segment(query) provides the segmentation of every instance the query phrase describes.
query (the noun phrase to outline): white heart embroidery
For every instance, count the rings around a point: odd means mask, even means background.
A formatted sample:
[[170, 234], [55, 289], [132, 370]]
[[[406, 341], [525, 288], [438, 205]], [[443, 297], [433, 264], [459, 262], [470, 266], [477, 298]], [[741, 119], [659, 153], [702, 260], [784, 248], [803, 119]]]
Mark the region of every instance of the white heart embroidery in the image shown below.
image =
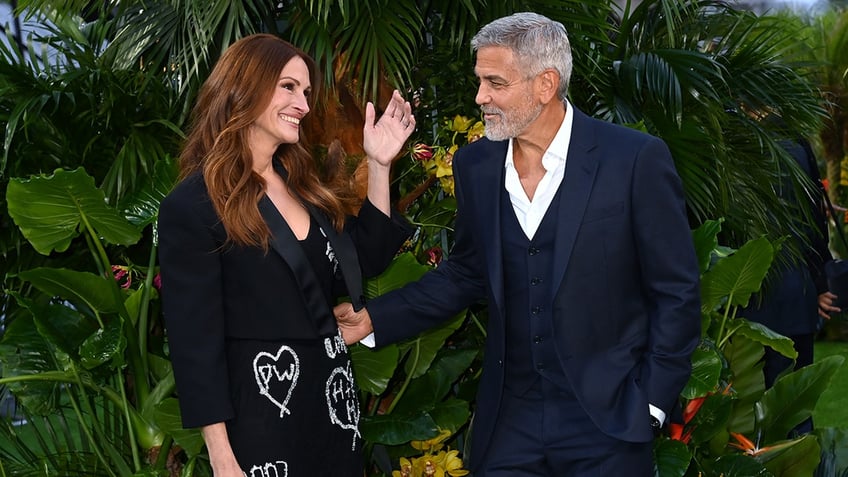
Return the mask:
[[280, 408], [280, 419], [291, 413], [287, 406], [297, 382], [299, 374], [299, 360], [296, 353], [288, 346], [282, 345], [275, 355], [265, 352], [261, 352], [254, 358], [253, 365], [255, 377], [261, 395], [265, 396], [275, 405]]

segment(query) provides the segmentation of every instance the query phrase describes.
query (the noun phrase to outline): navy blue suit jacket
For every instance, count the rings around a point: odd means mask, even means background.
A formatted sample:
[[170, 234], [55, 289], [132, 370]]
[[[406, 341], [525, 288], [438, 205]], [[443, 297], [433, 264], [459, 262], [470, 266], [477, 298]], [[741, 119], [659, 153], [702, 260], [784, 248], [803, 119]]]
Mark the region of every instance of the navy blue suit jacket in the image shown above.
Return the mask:
[[[659, 138], [592, 118], [573, 108], [575, 116], [562, 187], [555, 249], [554, 330], [559, 360], [582, 406], [601, 432], [625, 441], [646, 442], [652, 438], [649, 402], [669, 414], [690, 374], [690, 357], [700, 338], [699, 272], [685, 209], [683, 190], [667, 146]], [[477, 300], [487, 298], [489, 306], [483, 373], [478, 392], [472, 435], [470, 468], [478, 468], [497, 418], [504, 383], [505, 323], [500, 215], [497, 211], [507, 143], [482, 139], [456, 152], [453, 165], [458, 203], [455, 244], [449, 259], [418, 281], [368, 302], [378, 345], [405, 339], [450, 317]]]

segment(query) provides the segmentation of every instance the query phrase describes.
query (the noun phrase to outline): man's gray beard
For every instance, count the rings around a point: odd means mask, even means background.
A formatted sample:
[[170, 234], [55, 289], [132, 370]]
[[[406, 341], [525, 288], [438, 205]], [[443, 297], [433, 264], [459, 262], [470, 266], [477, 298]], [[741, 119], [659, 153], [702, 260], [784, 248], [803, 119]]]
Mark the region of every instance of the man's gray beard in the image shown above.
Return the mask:
[[527, 126], [538, 118], [542, 110], [542, 105], [538, 105], [535, 110], [528, 111], [528, 114], [520, 116], [511, 121], [505, 121], [505, 116], [502, 111], [499, 111], [502, 121], [495, 126], [491, 126], [484, 120], [485, 130], [485, 136], [492, 141], [501, 141], [517, 137], [521, 132], [525, 130]]
[[486, 124], [485, 127], [485, 135], [489, 140], [494, 141], [501, 141], [505, 140], [510, 139], [515, 136], [511, 136], [504, 130], [507, 128], [500, 127], [502, 128], [491, 127]]

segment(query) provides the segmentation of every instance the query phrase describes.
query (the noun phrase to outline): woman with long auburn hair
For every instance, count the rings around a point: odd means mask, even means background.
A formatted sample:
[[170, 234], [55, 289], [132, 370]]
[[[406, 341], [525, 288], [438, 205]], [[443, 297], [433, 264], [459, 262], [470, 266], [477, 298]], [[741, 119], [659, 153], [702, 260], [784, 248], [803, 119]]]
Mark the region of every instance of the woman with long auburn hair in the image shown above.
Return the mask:
[[225, 51], [200, 90], [192, 115], [192, 125], [180, 157], [181, 181], [161, 204], [159, 218], [160, 259], [164, 316], [184, 427], [201, 427], [215, 476], [362, 476], [362, 439], [358, 429], [360, 409], [349, 355], [331, 310], [337, 298], [345, 295], [362, 307], [362, 277], [380, 274], [409, 234], [411, 228], [391, 210], [389, 191], [390, 166], [416, 125], [410, 104], [395, 90], [378, 122], [373, 104], [366, 105], [363, 147], [368, 158], [368, 194], [356, 217], [347, 216], [344, 195], [321, 182], [314, 159], [301, 141], [301, 123], [311, 108], [318, 76], [313, 59], [289, 43], [269, 34], [255, 34], [237, 41]]

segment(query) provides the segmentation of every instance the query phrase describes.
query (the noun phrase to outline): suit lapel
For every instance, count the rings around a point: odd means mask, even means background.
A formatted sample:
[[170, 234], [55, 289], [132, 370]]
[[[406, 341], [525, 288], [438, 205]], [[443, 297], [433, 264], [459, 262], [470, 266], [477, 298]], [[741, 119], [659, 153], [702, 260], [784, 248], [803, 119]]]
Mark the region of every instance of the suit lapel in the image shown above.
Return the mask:
[[598, 166], [598, 158], [591, 152], [595, 145], [595, 135], [591, 123], [591, 119], [583, 113], [572, 107], [574, 118], [564, 177], [560, 192], [561, 196], [557, 224], [557, 233], [554, 251], [554, 279], [552, 292], [556, 294], [563, 280], [578, 232], [589, 200]]
[[498, 310], [504, 311], [504, 293], [502, 243], [501, 208], [511, 206], [509, 202], [503, 203], [503, 183], [505, 159], [508, 145], [507, 141], [491, 142], [490, 150], [483, 151], [483, 157], [479, 158], [480, 162], [480, 167], [472, 172], [474, 176], [473, 182], [481, 185], [475, 200], [479, 205], [475, 208], [479, 216], [475, 222], [483, 228], [480, 232], [485, 239], [480, 241], [483, 245], [491, 288]]

